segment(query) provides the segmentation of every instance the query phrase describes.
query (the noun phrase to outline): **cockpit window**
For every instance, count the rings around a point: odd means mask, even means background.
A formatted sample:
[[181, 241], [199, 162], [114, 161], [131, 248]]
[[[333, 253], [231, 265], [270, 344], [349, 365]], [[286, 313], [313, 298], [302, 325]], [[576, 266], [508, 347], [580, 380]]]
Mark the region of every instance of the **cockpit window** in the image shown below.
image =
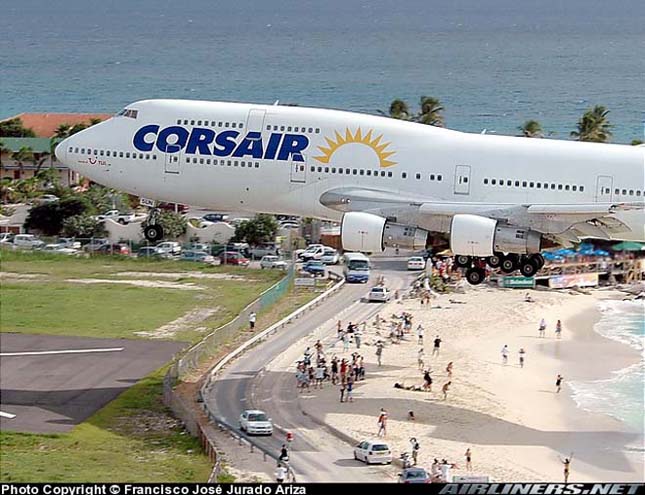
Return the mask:
[[120, 112], [116, 115], [119, 116], [123, 116], [131, 118], [136, 119], [138, 115], [138, 110], [130, 109], [125, 108]]

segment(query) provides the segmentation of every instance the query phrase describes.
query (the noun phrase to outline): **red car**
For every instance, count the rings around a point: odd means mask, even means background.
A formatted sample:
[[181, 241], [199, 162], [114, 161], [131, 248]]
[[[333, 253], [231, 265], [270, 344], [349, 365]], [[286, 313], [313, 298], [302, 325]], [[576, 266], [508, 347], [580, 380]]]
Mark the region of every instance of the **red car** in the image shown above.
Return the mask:
[[104, 244], [94, 251], [95, 254], [120, 255], [127, 256], [131, 254], [130, 247], [126, 244]]
[[233, 265], [242, 266], [249, 266], [250, 261], [239, 253], [237, 252], [226, 251], [219, 256], [221, 264]]

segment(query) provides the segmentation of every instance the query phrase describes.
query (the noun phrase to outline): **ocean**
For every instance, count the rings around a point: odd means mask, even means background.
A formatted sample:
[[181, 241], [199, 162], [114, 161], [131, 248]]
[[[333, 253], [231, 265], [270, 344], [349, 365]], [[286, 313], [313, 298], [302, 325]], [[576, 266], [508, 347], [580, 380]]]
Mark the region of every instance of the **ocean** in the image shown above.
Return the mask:
[[608, 338], [624, 343], [638, 350], [642, 357], [641, 362], [616, 372], [610, 377], [602, 380], [583, 382], [570, 382], [574, 399], [580, 408], [609, 415], [622, 421], [634, 430], [643, 433], [645, 422], [645, 391], [643, 387], [645, 380], [645, 301], [628, 301], [610, 300], [600, 303], [602, 317], [594, 327], [598, 333]]
[[522, 3], [515, 0], [407, 0], [395, 3], [384, 0], [188, 0], [181, 2], [166, 0], [6, 0], [2, 2], [2, 28], [0, 32], [0, 118], [31, 111], [74, 112], [116, 112], [132, 101], [148, 98], [181, 98], [272, 103], [276, 101], [367, 112], [386, 109], [393, 98], [403, 98], [415, 107], [421, 95], [434, 95], [443, 102], [447, 127], [463, 131], [514, 134], [525, 120], [536, 118], [553, 137], [566, 139], [582, 113], [596, 103], [608, 107], [616, 143], [643, 137], [645, 114], [645, 4], [644, 0], [546, 0]]

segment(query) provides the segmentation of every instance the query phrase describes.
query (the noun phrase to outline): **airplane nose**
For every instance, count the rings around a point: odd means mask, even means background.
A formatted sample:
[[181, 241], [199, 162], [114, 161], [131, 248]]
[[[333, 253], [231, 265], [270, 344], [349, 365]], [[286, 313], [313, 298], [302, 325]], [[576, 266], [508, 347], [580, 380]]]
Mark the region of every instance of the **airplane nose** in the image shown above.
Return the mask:
[[55, 150], [55, 154], [57, 159], [60, 163], [64, 164], [66, 163], [67, 149], [69, 145], [69, 138], [67, 138], [57, 144]]

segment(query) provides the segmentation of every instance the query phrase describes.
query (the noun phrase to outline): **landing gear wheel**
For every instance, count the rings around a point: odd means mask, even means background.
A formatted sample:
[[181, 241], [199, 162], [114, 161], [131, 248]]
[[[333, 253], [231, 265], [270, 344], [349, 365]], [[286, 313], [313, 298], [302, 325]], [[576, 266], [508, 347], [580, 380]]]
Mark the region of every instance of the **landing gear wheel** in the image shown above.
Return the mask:
[[156, 225], [149, 225], [145, 227], [144, 232], [144, 236], [148, 242], [157, 242], [163, 238], [163, 229], [160, 225], [154, 224]]
[[524, 277], [533, 277], [537, 273], [539, 269], [537, 260], [533, 258], [524, 258], [520, 266], [520, 271]]
[[518, 267], [518, 259], [516, 255], [510, 254], [503, 257], [501, 261], [500, 267], [503, 272], [508, 274], [514, 272]]
[[455, 265], [460, 268], [465, 268], [470, 266], [471, 264], [471, 259], [469, 256], [463, 255], [459, 255], [455, 256]]
[[477, 285], [483, 282], [485, 277], [485, 271], [480, 268], [469, 268], [466, 272], [466, 278], [468, 282], [472, 285]]
[[494, 254], [486, 259], [487, 264], [492, 268], [499, 268], [501, 264], [503, 255], [499, 253], [494, 253]]
[[538, 267], [538, 271], [542, 269], [545, 263], [545, 261], [544, 257], [540, 254], [539, 253], [531, 256], [531, 258], [537, 262]]

